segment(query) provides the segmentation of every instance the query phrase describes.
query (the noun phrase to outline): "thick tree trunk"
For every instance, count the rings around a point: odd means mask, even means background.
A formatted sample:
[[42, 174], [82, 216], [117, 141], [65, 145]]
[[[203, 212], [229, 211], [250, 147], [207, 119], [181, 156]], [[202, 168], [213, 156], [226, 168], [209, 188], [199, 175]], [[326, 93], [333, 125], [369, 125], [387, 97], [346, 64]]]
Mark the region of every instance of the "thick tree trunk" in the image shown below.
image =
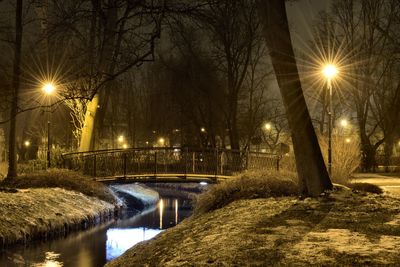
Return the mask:
[[299, 77], [291, 40], [286, 13], [285, 1], [281, 0], [270, 0], [266, 1], [258, 0], [259, 11], [264, 24], [264, 29], [272, 63], [277, 79], [286, 110], [292, 138], [301, 193], [306, 195], [317, 196], [326, 190], [331, 189], [332, 185], [323, 159], [317, 138], [315, 133], [304, 97]]
[[16, 136], [16, 129], [18, 106], [18, 99], [20, 83], [20, 72], [21, 74], [20, 66], [22, 39], [22, 0], [17, 0], [16, 5], [16, 19], [15, 32], [16, 36], [15, 43], [13, 77], [13, 96], [10, 115], [11, 117], [9, 131], [9, 147], [8, 162], [9, 162], [7, 179], [14, 179], [17, 175], [17, 159]]

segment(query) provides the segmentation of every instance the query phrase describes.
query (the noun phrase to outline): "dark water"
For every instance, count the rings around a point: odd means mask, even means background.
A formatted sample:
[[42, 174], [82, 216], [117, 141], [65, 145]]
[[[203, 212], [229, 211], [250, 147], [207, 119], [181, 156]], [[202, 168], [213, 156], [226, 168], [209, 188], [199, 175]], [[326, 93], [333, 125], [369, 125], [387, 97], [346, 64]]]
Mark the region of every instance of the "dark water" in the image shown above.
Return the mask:
[[45, 242], [34, 242], [29, 244], [29, 246], [17, 246], [1, 251], [0, 258], [0, 267], [17, 266], [35, 266], [57, 267], [61, 266], [68, 267], [93, 267], [102, 266], [108, 261], [120, 255], [129, 248], [141, 241], [149, 239], [153, 237], [165, 229], [174, 226], [182, 220], [190, 215], [191, 211], [191, 207], [188, 200], [176, 198], [162, 198], [156, 206], [138, 214], [138, 211], [132, 210], [128, 211], [125, 218], [95, 227], [83, 232], [72, 233], [65, 238], [56, 239]]

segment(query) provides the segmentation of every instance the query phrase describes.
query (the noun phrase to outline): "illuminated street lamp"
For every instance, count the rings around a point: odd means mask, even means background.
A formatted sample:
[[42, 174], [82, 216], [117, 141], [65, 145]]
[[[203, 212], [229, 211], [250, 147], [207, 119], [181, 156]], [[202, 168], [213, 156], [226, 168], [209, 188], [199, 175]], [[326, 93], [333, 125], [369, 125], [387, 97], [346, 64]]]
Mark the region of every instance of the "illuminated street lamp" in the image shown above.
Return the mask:
[[206, 131], [207, 130], [203, 127], [200, 129], [202, 133], [205, 133]]
[[46, 83], [42, 88], [42, 89], [45, 93], [45, 94], [49, 95], [53, 93], [55, 89], [55, 86], [51, 83]]
[[[47, 131], [47, 165], [49, 169], [51, 166], [51, 130], [50, 132], [51, 126], [51, 117], [50, 119], [51, 114], [51, 112], [48, 116]], [[45, 94], [49, 96], [52, 95], [56, 88], [55, 87], [52, 83], [45, 83], [42, 88], [42, 90]]]
[[323, 68], [322, 72], [325, 77], [326, 77], [327, 81], [327, 87], [329, 91], [329, 95], [328, 116], [328, 120], [329, 118], [328, 125], [328, 171], [331, 176], [332, 170], [332, 85], [331, 80], [336, 76], [338, 72], [337, 68], [333, 65], [332, 64], [328, 64]]
[[121, 134], [118, 138], [118, 142], [121, 143], [125, 142], [124, 141], [124, 136], [122, 135]]
[[125, 145], [124, 143], [122, 147], [124, 148], [122, 149], [127, 149], [128, 147], [129, 146], [125, 143]]
[[269, 131], [273, 128], [272, 127], [271, 123], [266, 123], [264, 126], [264, 128], [268, 131]]
[[159, 142], [160, 146], [164, 146], [165, 142], [165, 139], [161, 137], [161, 138], [158, 139], [158, 144]]
[[351, 139], [350, 138], [346, 138], [345, 141], [346, 143], [350, 143], [351, 141]]
[[342, 119], [340, 123], [342, 127], [347, 127], [348, 125], [348, 121], [346, 119]]
[[29, 147], [30, 145], [30, 141], [28, 140], [27, 139], [24, 143], [25, 148], [26, 147]]

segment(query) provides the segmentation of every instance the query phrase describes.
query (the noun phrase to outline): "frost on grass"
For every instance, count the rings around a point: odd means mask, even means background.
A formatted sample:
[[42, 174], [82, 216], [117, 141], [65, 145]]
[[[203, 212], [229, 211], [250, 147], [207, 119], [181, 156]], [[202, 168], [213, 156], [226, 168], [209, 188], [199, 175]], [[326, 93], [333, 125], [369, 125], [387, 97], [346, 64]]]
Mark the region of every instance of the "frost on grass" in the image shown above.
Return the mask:
[[57, 188], [46, 189], [38, 188], [36, 189], [20, 189], [15, 193], [0, 192], [0, 228], [0, 245], [9, 244], [17, 242], [24, 242], [32, 238], [46, 237], [47, 235], [64, 233], [74, 228], [86, 227], [85, 225], [99, 221], [102, 216], [106, 217], [113, 210], [114, 205], [96, 198], [87, 196], [81, 193]]
[[136, 245], [121, 257], [106, 266], [190, 266], [194, 265], [227, 266], [379, 266], [400, 266], [400, 254], [396, 251], [400, 244], [400, 199], [385, 196], [354, 192], [344, 189], [322, 198], [300, 200], [293, 197], [251, 199], [235, 201], [222, 208], [185, 220], [177, 226], [167, 230], [153, 239]]

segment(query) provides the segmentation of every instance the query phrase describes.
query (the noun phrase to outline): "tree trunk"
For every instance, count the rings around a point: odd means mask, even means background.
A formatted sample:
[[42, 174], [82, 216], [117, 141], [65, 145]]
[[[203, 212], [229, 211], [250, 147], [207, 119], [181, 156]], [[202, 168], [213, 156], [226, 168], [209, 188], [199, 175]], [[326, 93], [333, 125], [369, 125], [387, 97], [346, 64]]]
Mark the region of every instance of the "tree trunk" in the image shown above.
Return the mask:
[[[85, 116], [84, 129], [83, 127], [81, 138], [79, 151], [86, 151], [94, 149], [94, 140], [95, 126], [101, 126], [104, 115], [107, 109], [110, 94], [108, 84], [107, 84], [97, 92], [93, 99], [89, 102]], [[115, 0], [109, 0], [108, 3], [107, 17], [107, 22], [105, 26], [103, 40], [103, 47], [99, 56], [100, 60], [98, 72], [102, 73], [112, 73], [115, 65], [115, 63], [111, 60], [114, 54], [115, 39], [117, 24], [117, 5]], [[92, 8], [97, 11], [98, 7], [98, 1], [92, 1]], [[97, 12], [93, 12], [92, 16], [96, 16]], [[98, 109], [99, 105], [101, 109]]]
[[9, 147], [8, 162], [9, 162], [7, 179], [14, 179], [17, 175], [17, 168], [16, 133], [16, 127], [18, 107], [18, 98], [20, 83], [20, 72], [21, 74], [20, 66], [22, 39], [22, 0], [17, 0], [16, 5], [15, 43], [14, 45], [15, 49], [14, 54], [13, 81], [13, 92], [11, 108], [10, 116], [11, 116], [9, 131]]
[[264, 30], [268, 47], [270, 52], [270, 56], [277, 80], [285, 106], [292, 137], [294, 151], [299, 179], [300, 193], [305, 195], [318, 196], [323, 192], [332, 188], [332, 184], [329, 177], [307, 107], [303, 93], [299, 77], [291, 40], [286, 13], [285, 1], [279, 0], [272, 0], [266, 1], [258, 0], [259, 10], [264, 26]]

